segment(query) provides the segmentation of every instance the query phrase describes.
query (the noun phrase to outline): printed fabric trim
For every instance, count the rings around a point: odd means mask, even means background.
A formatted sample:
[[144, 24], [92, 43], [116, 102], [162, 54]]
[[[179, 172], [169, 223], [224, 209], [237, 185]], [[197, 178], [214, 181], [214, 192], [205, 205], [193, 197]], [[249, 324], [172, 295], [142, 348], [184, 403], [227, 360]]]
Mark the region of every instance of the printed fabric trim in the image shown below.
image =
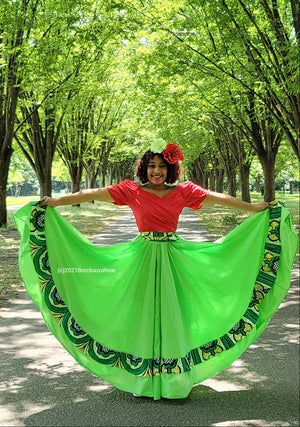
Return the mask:
[[140, 232], [139, 237], [145, 240], [158, 241], [173, 241], [177, 240], [178, 236], [177, 233], [173, 232], [165, 233], [167, 232], [158, 232], [153, 231], [149, 232]]
[[[78, 350], [83, 352], [98, 363], [124, 369], [132, 374], [144, 377], [150, 377], [162, 374], [176, 374], [190, 371], [194, 366], [218, 356], [223, 352], [228, 350], [248, 335], [255, 326], [259, 315], [259, 306], [274, 284], [280, 259], [281, 246], [280, 239], [280, 226], [281, 206], [277, 205], [269, 210], [269, 225], [262, 263], [255, 283], [251, 300], [242, 318], [223, 336], [200, 347], [192, 349], [183, 357], [174, 359], [146, 359], [130, 354], [120, 352], [107, 348], [95, 340], [84, 331], [72, 316], [56, 288], [48, 260], [48, 254], [45, 236], [45, 207], [32, 206], [32, 211], [30, 221], [30, 248], [32, 260], [40, 282], [40, 288], [49, 311], [63, 330], [67, 339], [71, 341]], [[172, 237], [175, 233], [152, 233], [142, 233], [141, 238], [149, 238], [156, 240], [164, 240], [166, 234]]]

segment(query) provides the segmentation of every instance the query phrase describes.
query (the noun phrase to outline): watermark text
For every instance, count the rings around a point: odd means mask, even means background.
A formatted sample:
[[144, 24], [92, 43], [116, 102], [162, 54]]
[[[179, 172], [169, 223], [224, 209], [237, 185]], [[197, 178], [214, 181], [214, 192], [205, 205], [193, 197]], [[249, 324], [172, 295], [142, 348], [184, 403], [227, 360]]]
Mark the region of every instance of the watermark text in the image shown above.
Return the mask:
[[60, 274], [74, 274], [93, 273], [115, 273], [116, 271], [116, 269], [101, 267], [103, 268], [91, 268], [71, 267], [60, 267], [62, 268], [57, 268], [57, 273]]

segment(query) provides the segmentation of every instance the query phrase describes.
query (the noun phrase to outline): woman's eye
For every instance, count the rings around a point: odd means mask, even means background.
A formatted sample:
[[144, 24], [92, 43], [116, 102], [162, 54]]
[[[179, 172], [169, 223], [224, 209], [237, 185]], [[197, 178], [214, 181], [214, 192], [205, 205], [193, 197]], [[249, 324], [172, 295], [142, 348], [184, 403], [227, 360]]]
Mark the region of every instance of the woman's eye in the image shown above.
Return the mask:
[[[162, 169], [167, 167], [165, 166], [167, 165], [161, 164], [163, 165], [158, 165], [158, 167]], [[150, 168], [155, 168], [156, 166], [157, 165], [153, 165], [151, 164], [147, 166]]]

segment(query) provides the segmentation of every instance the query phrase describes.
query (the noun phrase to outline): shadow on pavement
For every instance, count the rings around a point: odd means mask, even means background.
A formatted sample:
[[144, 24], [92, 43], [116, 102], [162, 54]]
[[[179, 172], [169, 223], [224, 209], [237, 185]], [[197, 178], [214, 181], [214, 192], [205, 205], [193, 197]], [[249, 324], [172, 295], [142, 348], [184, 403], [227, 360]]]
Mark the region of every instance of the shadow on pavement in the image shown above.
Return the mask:
[[25, 426], [149, 426], [229, 426], [298, 425], [297, 421], [288, 424], [283, 421], [290, 418], [289, 413], [293, 408], [285, 406], [284, 397], [281, 392], [277, 393], [275, 401], [274, 396], [258, 390], [225, 392], [219, 393], [206, 386], [196, 386], [187, 399], [172, 401], [163, 400], [156, 402], [143, 398], [136, 402], [137, 398], [129, 395], [124, 397], [119, 390], [99, 394], [98, 398], [76, 403], [67, 403], [31, 416], [25, 420]]

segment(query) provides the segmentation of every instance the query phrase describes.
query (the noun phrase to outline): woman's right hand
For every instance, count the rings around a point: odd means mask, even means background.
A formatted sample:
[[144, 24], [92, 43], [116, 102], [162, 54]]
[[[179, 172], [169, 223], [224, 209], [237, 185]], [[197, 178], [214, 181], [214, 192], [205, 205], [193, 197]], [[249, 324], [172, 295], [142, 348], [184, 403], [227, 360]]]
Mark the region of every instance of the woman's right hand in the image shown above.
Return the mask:
[[39, 201], [38, 206], [46, 206], [44, 205], [55, 207], [58, 205], [57, 200], [57, 199], [47, 196], [45, 196]]

